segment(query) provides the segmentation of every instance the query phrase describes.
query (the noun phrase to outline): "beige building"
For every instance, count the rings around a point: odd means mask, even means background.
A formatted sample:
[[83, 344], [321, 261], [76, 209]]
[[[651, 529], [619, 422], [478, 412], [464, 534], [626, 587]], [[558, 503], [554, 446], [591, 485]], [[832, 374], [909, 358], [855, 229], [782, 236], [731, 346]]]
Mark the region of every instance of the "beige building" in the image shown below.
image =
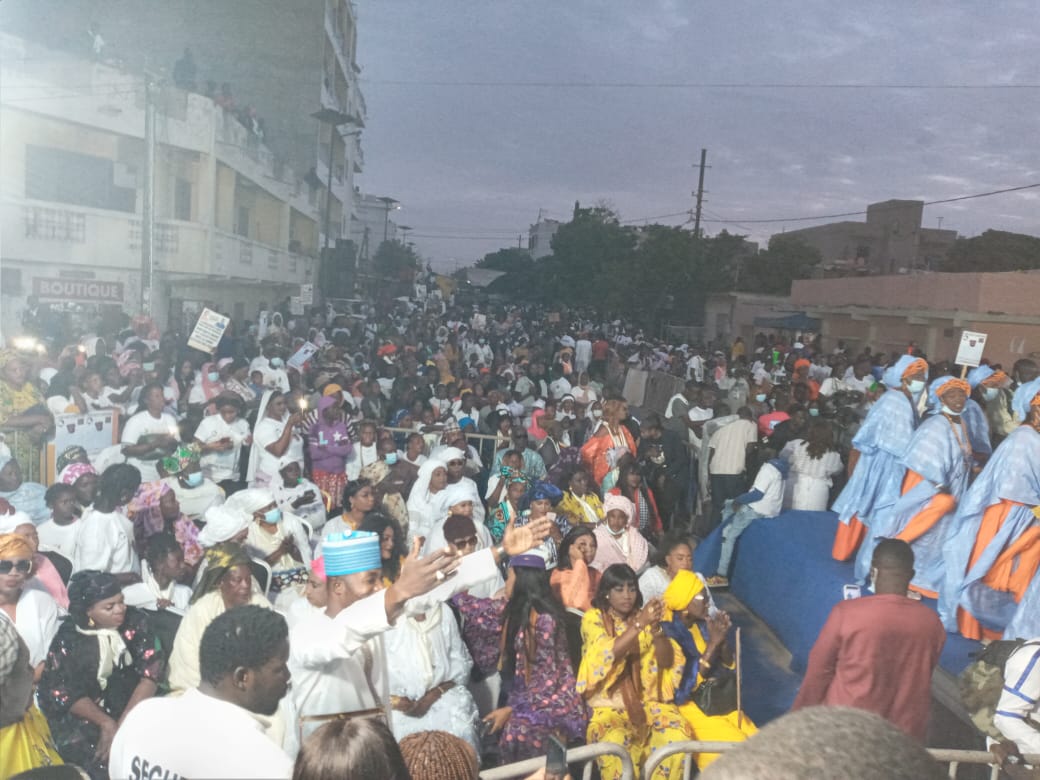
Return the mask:
[[871, 275], [902, 273], [936, 268], [946, 256], [957, 237], [956, 231], [926, 228], [922, 226], [924, 202], [909, 200], [890, 200], [872, 204], [867, 207], [866, 222], [844, 221], [788, 231], [780, 235], [799, 239], [822, 253], [824, 273]]
[[820, 320], [825, 345], [828, 349], [842, 339], [851, 351], [857, 351], [867, 344], [876, 351], [903, 351], [912, 340], [932, 359], [954, 359], [963, 329], [988, 334], [986, 357], [992, 361], [1008, 366], [1019, 358], [1040, 358], [1040, 270], [998, 273], [923, 273], [908, 275], [850, 279], [823, 279], [794, 281], [790, 302], [792, 307]]
[[[145, 189], [145, 81], [141, 75], [0, 34], [3, 90], [0, 94], [0, 144], [3, 156], [3, 176], [0, 188], [0, 252], [2, 333], [15, 334], [27, 296], [36, 295], [41, 301], [86, 306], [120, 306], [130, 314], [141, 309], [142, 211]], [[155, 106], [153, 312], [160, 322], [183, 327], [204, 304], [218, 308], [239, 319], [253, 317], [260, 301], [277, 301], [316, 281], [321, 211], [314, 189], [288, 166], [277, 163], [274, 154], [233, 116], [202, 95], [165, 85], [153, 91]]]
[[705, 342], [729, 343], [739, 336], [747, 343], [751, 343], [755, 334], [761, 331], [770, 331], [770, 327], [756, 326], [756, 322], [780, 320], [796, 313], [790, 299], [786, 296], [741, 292], [729, 292], [710, 295], [705, 303], [703, 338]]

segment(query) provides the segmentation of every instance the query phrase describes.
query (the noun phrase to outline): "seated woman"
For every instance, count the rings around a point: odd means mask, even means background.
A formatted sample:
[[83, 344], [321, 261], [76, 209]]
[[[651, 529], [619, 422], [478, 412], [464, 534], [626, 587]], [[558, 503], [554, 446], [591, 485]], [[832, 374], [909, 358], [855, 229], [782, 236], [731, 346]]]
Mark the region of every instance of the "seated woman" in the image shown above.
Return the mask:
[[236, 606], [252, 604], [270, 608], [270, 603], [254, 585], [250, 564], [251, 559], [243, 547], [233, 543], [223, 543], [207, 550], [198, 584], [195, 588], [189, 608], [177, 632], [169, 662], [169, 687], [175, 691], [197, 687], [200, 679], [198, 650], [204, 630], [217, 616]]
[[665, 536], [656, 552], [655, 564], [647, 569], [639, 578], [640, 591], [645, 599], [660, 597], [679, 571], [692, 569], [693, 553], [696, 546], [692, 539], [684, 534], [674, 532]]
[[[659, 623], [664, 611], [661, 601], [655, 598], [644, 605], [635, 572], [627, 565], [616, 563], [605, 570], [591, 609], [586, 612], [582, 622], [583, 656], [577, 679], [577, 689], [592, 711], [587, 733], [587, 742], [611, 742], [622, 746], [630, 755], [634, 765], [641, 766], [653, 750], [673, 742], [691, 739], [691, 731], [673, 704], [658, 700], [656, 679], [649, 689], [646, 684], [647, 677], [657, 677], [656, 670], [670, 668], [674, 659], [667, 657], [670, 647], [663, 640]], [[621, 777], [621, 762], [612, 756], [598, 759], [602, 780], [616, 780]], [[661, 765], [664, 776], [680, 777], [684, 758], [678, 754]]]
[[123, 510], [133, 498], [141, 483], [140, 471], [130, 464], [116, 464], [105, 470], [101, 477], [97, 496], [93, 506], [85, 511], [76, 525], [75, 549], [73, 563], [73, 571], [91, 570], [106, 571], [114, 574], [125, 584], [139, 581], [140, 563], [135, 547], [133, 525]]
[[497, 491], [501, 494], [501, 499], [493, 510], [488, 513], [485, 523], [495, 543], [500, 542], [506, 526], [520, 516], [523, 501], [528, 489], [528, 479], [518, 466], [514, 471], [513, 467], [504, 465], [502, 469], [502, 474], [497, 478], [502, 488]]
[[604, 501], [605, 521], [595, 528], [597, 543], [596, 557], [591, 565], [603, 572], [612, 564], [624, 563], [637, 572], [641, 572], [647, 563], [649, 552], [647, 541], [631, 522], [634, 511], [633, 503], [623, 496], [609, 493]]
[[[68, 595], [63, 576], [47, 555], [40, 551], [40, 541], [37, 529], [23, 511], [3, 513], [11, 507], [0, 499], [0, 534], [15, 534], [21, 536], [29, 546], [32, 552], [32, 576], [26, 583], [28, 588], [41, 591], [52, 598], [60, 610], [66, 610], [68, 606]], [[65, 572], [66, 577], [72, 572]]]
[[29, 649], [29, 662], [38, 674], [45, 658], [51, 641], [58, 630], [59, 622], [59, 609], [53, 598], [44, 591], [32, 588], [28, 584], [34, 572], [34, 557], [31, 544], [23, 535], [15, 533], [0, 533], [0, 621], [12, 622]]
[[442, 602], [436, 602], [423, 614], [400, 618], [385, 636], [384, 643], [388, 658], [409, 659], [409, 663], [392, 664], [389, 668], [388, 679], [392, 720], [391, 725], [395, 739], [400, 740], [411, 734], [433, 730], [445, 731], [465, 740], [479, 753], [480, 747], [477, 705], [466, 686], [472, 667], [472, 660], [463, 642], [459, 628], [449, 607]]
[[309, 536], [300, 519], [292, 513], [282, 511], [277, 505], [270, 491], [258, 488], [249, 488], [233, 495], [228, 503], [231, 508], [248, 513], [253, 517], [243, 546], [251, 556], [264, 561], [272, 568], [272, 578], [268, 591], [271, 599], [275, 604], [285, 605], [302, 596], [306, 586], [310, 562], [312, 558]]
[[647, 484], [637, 461], [633, 457], [627, 456], [621, 460], [617, 485], [610, 490], [608, 494], [625, 496], [632, 504], [635, 511], [631, 521], [645, 537], [654, 541], [662, 530], [662, 523], [653, 492]]
[[440, 513], [444, 510], [442, 493], [446, 489], [448, 476], [445, 461], [430, 456], [419, 469], [418, 476], [411, 490], [407, 503], [409, 517], [408, 538], [409, 545], [414, 538], [428, 536], [435, 522], [440, 519]]
[[374, 509], [376, 505], [376, 496], [371, 484], [367, 479], [358, 479], [347, 484], [342, 496], [342, 513], [340, 517], [335, 517], [328, 521], [323, 528], [322, 532], [325, 536], [357, 530], [366, 514]]
[[404, 535], [393, 518], [378, 511], [374, 511], [367, 514], [360, 526], [360, 530], [376, 533], [380, 538], [380, 548], [384, 586], [388, 587], [395, 581], [400, 573], [402, 562], [407, 555], [407, 550], [404, 543]]
[[20, 463], [5, 452], [0, 452], [0, 498], [6, 501], [15, 509], [26, 513], [34, 524], [38, 525], [49, 519], [50, 513], [45, 500], [46, 488], [41, 484], [25, 481]]
[[327, 510], [323, 494], [315, 483], [303, 477], [302, 463], [293, 462], [285, 464], [280, 470], [278, 478], [272, 482], [270, 489], [278, 507], [284, 512], [292, 514], [307, 522], [315, 531], [319, 531], [325, 524], [327, 517]]
[[58, 750], [64, 761], [83, 767], [93, 778], [108, 778], [107, 758], [119, 721], [140, 702], [155, 695], [165, 670], [165, 655], [142, 612], [125, 604], [119, 580], [110, 573], [88, 570], [75, 573], [69, 583], [69, 617], [64, 620], [50, 647], [38, 690], [40, 706], [48, 720]]
[[[736, 742], [743, 741], [757, 732], [757, 728], [745, 714], [735, 711], [720, 715], [706, 715], [693, 700], [693, 693], [704, 680], [712, 676], [712, 669], [720, 666], [733, 669], [733, 655], [727, 643], [727, 635], [731, 624], [728, 614], [720, 610], [709, 616], [711, 596], [701, 577], [688, 570], [680, 570], [664, 593], [664, 605], [668, 609], [661, 624], [665, 634], [673, 643], [674, 669], [682, 675], [674, 690], [674, 700], [680, 712], [693, 729], [694, 739], [702, 741]], [[701, 771], [717, 758], [718, 754], [696, 754], [696, 765]]]
[[167, 654], [172, 650], [177, 631], [189, 605], [192, 593], [190, 587], [177, 583], [186, 571], [183, 551], [177, 539], [169, 532], [161, 532], [150, 537], [145, 547], [142, 563], [142, 582], [123, 587], [124, 603], [146, 613], [149, 623]]
[[577, 692], [565, 628], [563, 607], [552, 593], [544, 556], [531, 552], [510, 559], [510, 576], [506, 590], [506, 599], [491, 602], [498, 611], [484, 616], [492, 619], [484, 626], [496, 628], [494, 635], [498, 642], [503, 689], [507, 691], [506, 705], [484, 717], [494, 733], [499, 733], [499, 747], [504, 761], [513, 762], [544, 754], [551, 735], [568, 744], [582, 739], [587, 721], [585, 708]]
[[557, 483], [561, 488], [565, 487], [563, 497], [557, 505], [556, 511], [567, 516], [572, 525], [587, 523], [597, 526], [604, 518], [603, 506], [599, 495], [592, 489], [591, 476], [588, 470], [582, 466], [578, 466], [568, 473], [565, 473]]
[[568, 610], [576, 610], [584, 612], [591, 608], [591, 603], [596, 591], [601, 574], [599, 570], [591, 566], [597, 551], [597, 540], [593, 526], [586, 524], [573, 526], [560, 544], [558, 563], [551, 576], [551, 583], [554, 593]]

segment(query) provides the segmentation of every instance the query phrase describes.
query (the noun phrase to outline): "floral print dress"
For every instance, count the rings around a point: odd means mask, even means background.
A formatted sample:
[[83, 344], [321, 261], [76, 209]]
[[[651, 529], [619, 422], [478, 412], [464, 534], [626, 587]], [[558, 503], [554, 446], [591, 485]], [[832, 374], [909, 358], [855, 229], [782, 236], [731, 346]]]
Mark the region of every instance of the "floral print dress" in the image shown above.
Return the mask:
[[165, 671], [166, 660], [157, 637], [149, 627], [146, 616], [136, 608], [128, 607], [123, 625], [117, 630], [127, 650], [116, 658], [104, 686], [98, 681], [100, 653], [98, 636], [81, 632], [71, 618], [64, 620], [51, 644], [38, 688], [39, 704], [50, 725], [55, 744], [64, 761], [84, 768], [92, 778], [108, 778], [107, 759], [95, 760], [94, 755], [100, 732], [97, 726], [73, 714], [70, 709], [80, 699], [89, 698], [116, 721], [121, 717], [138, 683], [145, 678], [159, 684]]

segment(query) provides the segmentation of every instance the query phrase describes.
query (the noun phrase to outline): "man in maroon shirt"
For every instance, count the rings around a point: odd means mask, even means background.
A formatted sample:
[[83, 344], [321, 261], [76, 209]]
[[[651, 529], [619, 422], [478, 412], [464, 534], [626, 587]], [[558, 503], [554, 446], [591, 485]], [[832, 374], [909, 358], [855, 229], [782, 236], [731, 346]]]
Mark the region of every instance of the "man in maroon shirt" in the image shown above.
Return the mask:
[[804, 681], [792, 709], [816, 705], [849, 706], [875, 712], [923, 743], [926, 735], [931, 703], [930, 680], [945, 641], [945, 632], [936, 613], [928, 607], [907, 597], [908, 587], [914, 573], [914, 555], [910, 546], [901, 540], [886, 539], [878, 545], [873, 555], [871, 573], [875, 595], [841, 602], [833, 608], [810, 654]]

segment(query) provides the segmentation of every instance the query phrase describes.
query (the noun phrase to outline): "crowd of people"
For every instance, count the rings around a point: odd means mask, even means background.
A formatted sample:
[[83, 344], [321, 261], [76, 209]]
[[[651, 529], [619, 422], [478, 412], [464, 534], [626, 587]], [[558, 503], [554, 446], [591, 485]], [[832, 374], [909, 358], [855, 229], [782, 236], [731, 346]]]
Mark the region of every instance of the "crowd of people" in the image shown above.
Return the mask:
[[[886, 597], [937, 596], [943, 626], [973, 638], [1040, 636], [1040, 382], [1034, 362], [977, 367], [963, 379], [949, 362], [929, 361], [912, 346], [904, 354], [850, 353], [841, 342], [826, 351], [819, 337], [771, 335], [724, 345], [672, 345], [591, 311], [551, 312], [535, 306], [459, 307], [434, 297], [366, 303], [361, 313], [261, 311], [253, 322], [233, 323], [211, 354], [190, 349], [183, 334], [161, 333], [147, 315], [64, 342], [37, 331], [33, 348], [0, 350], [0, 679], [5, 693], [0, 732], [2, 776], [47, 764], [75, 764], [92, 777], [329, 777], [365, 767], [366, 777], [474, 777], [478, 768], [545, 755], [552, 744], [616, 743], [640, 766], [660, 748], [680, 740], [743, 742], [757, 729], [733, 698], [736, 657], [731, 620], [710, 590], [726, 587], [744, 530], [787, 509], [838, 512], [837, 559], [856, 557], [858, 578]], [[849, 704], [879, 713], [921, 740], [930, 708], [926, 689], [881, 702], [875, 694], [835, 690], [843, 676], [834, 658], [810, 668], [798, 705]], [[94, 451], [71, 445], [40, 467], [55, 420], [65, 415], [113, 414], [117, 444]], [[670, 374], [676, 392], [657, 409], [629, 407], [622, 390], [633, 368]], [[715, 572], [693, 573], [696, 544], [721, 526], [722, 555]], [[597, 760], [603, 780], [621, 777], [621, 760], [609, 755]], [[945, 634], [939, 628], [920, 664], [933, 667]], [[654, 776], [678, 776], [684, 758], [673, 755]], [[718, 757], [704, 752], [694, 757], [702, 771]], [[53, 471], [53, 485], [25, 477]]]

